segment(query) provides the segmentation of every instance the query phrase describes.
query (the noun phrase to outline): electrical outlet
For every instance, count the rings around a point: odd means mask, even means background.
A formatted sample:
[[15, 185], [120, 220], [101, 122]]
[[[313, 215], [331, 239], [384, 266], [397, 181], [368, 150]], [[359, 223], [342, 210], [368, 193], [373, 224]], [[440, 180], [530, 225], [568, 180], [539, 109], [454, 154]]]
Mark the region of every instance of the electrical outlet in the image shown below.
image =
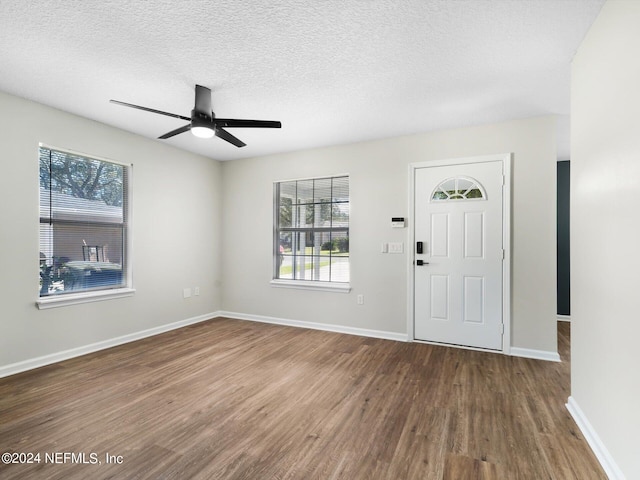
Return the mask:
[[200, 289], [199, 287], [195, 287], [194, 290], [194, 296], [199, 296], [200, 294]]
[[364, 295], [360, 294], [358, 295], [357, 296], [357, 304], [359, 305], [363, 305], [364, 303]]
[[191, 288], [184, 288], [183, 291], [183, 298], [187, 298], [191, 297]]

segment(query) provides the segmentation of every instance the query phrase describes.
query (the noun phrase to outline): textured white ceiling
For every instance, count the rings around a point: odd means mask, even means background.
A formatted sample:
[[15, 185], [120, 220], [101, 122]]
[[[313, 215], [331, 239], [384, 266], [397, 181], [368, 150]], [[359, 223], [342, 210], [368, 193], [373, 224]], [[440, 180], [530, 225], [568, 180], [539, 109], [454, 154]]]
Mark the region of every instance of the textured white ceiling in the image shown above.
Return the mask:
[[220, 117], [281, 120], [282, 130], [229, 129], [249, 146], [239, 149], [217, 138], [203, 140], [186, 133], [163, 142], [222, 161], [307, 148], [348, 143], [414, 133], [554, 113], [569, 114], [570, 60], [605, 0], [137, 0], [0, 0], [0, 90], [153, 138], [182, 125], [183, 121], [109, 104], [109, 98], [190, 116], [196, 83], [212, 88], [214, 112]]

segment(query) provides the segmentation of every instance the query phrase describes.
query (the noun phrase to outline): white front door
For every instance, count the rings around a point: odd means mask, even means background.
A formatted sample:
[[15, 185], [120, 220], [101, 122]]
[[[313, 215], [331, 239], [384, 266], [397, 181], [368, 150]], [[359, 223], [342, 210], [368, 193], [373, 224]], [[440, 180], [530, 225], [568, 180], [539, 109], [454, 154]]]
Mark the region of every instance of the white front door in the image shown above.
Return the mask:
[[416, 339], [465, 346], [502, 350], [503, 344], [503, 226], [503, 161], [473, 163], [417, 168], [415, 172], [414, 199], [415, 224], [414, 301], [414, 335]]

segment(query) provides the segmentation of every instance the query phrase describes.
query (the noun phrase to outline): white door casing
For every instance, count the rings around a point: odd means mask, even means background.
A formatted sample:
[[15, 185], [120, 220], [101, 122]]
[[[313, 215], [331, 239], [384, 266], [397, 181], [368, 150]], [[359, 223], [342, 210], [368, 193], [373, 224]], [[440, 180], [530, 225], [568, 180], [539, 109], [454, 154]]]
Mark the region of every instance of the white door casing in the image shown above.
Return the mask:
[[[503, 340], [503, 332], [508, 335], [509, 329], [504, 329], [504, 322], [508, 320], [508, 284], [508, 270], [502, 262], [509, 262], [504, 249], [508, 241], [507, 228], [508, 196], [503, 197], [503, 187], [508, 156], [500, 155], [442, 162], [413, 166], [413, 237], [412, 288], [413, 335], [414, 339], [468, 347], [496, 350], [508, 350], [508, 338]], [[416, 253], [416, 242], [422, 242], [423, 254]]]

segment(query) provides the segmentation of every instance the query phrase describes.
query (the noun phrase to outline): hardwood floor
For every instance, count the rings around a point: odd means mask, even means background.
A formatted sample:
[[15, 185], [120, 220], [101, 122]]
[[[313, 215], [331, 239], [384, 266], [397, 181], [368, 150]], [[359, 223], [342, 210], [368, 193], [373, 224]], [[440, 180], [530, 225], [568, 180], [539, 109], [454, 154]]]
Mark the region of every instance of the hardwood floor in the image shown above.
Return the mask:
[[[0, 465], [0, 478], [7, 479], [313, 479], [581, 479], [606, 479], [605, 475], [564, 405], [569, 395], [569, 323], [559, 324], [559, 346], [562, 364], [414, 343], [406, 343], [226, 319], [217, 319], [0, 380], [0, 452], [41, 453], [40, 463]], [[107, 452], [113, 462], [121, 455], [121, 463], [106, 463]]]

